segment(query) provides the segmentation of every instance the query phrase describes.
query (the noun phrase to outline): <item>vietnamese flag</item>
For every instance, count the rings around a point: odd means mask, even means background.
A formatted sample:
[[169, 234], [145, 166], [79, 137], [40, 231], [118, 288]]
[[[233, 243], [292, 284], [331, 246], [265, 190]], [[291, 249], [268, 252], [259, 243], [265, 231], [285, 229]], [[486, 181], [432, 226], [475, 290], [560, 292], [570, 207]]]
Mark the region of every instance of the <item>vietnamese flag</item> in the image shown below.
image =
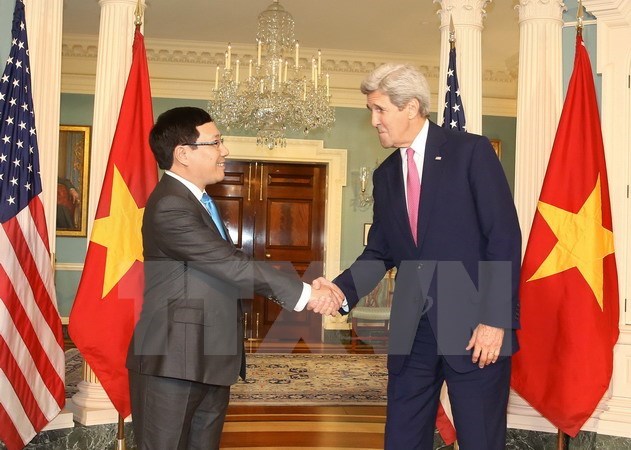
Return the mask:
[[70, 316], [69, 331], [74, 342], [99, 380], [121, 417], [130, 415], [129, 385], [125, 363], [128, 346], [135, 326], [135, 305], [142, 305], [144, 282], [141, 225], [146, 200], [157, 183], [157, 166], [148, 142], [148, 137], [153, 124], [153, 117], [149, 78], [143, 35], [136, 26], [131, 67], [113, 140], [82, 276]]
[[575, 62], [523, 262], [520, 287], [521, 325], [518, 335], [521, 349], [513, 357], [512, 387], [539, 412], [560, 430], [574, 437], [593, 412], [609, 386], [613, 364], [613, 348], [618, 338], [619, 298], [610, 202], [604, 151], [597, 103], [589, 56], [579, 33], [576, 39]]

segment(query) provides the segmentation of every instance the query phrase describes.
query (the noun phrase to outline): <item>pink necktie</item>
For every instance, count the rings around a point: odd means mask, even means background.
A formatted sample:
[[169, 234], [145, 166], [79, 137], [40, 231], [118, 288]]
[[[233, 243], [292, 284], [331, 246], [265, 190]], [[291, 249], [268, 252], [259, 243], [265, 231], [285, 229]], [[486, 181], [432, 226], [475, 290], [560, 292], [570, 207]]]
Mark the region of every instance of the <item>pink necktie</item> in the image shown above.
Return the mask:
[[417, 244], [417, 231], [420, 194], [421, 186], [417, 166], [413, 158], [414, 154], [414, 150], [411, 148], [407, 148], [407, 198], [409, 221], [415, 244]]

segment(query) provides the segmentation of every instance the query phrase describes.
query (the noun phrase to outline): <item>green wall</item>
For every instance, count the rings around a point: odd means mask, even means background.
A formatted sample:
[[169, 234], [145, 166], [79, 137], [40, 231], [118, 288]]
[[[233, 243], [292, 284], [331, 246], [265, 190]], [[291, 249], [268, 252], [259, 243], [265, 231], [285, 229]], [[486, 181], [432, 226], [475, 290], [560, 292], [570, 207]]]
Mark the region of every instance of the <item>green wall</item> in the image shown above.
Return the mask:
[[[306, 136], [301, 133], [289, 133], [289, 138], [314, 139], [323, 140], [325, 147], [347, 149], [347, 185], [343, 190], [343, 200], [341, 250], [341, 268], [347, 267], [363, 251], [363, 236], [364, 224], [372, 222], [372, 208], [358, 208], [353, 203], [358, 187], [357, 176], [358, 168], [363, 165], [374, 168], [394, 150], [381, 148], [374, 128], [371, 126], [369, 112], [364, 108], [336, 108], [336, 125], [329, 131], [312, 133]], [[516, 122], [514, 118], [487, 116], [483, 118], [484, 133], [490, 138], [502, 140], [502, 162], [512, 189], [514, 176], [515, 130]], [[61, 103], [61, 124], [66, 125], [91, 125], [94, 104], [92, 95], [62, 94]], [[56, 278], [59, 307], [62, 315], [68, 316], [81, 273], [73, 270], [58, 270]], [[57, 263], [83, 263], [86, 247], [86, 238], [78, 237], [57, 237]], [[154, 117], [175, 106], [196, 106], [206, 109], [207, 101], [198, 100], [153, 98]], [[373, 187], [369, 182], [368, 191]], [[261, 149], [263, 159], [265, 150]], [[227, 132], [234, 135], [239, 133]]]
[[3, 71], [9, 53], [11, 44], [11, 30], [13, 14], [15, 6], [15, 0], [0, 0], [0, 60], [2, 68]]

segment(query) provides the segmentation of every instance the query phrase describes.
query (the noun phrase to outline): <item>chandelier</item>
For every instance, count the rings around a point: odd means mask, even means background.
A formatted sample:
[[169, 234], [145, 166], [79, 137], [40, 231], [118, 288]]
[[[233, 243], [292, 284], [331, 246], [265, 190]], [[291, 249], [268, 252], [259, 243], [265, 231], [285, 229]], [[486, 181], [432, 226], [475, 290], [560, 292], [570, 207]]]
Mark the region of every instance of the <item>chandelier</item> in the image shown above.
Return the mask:
[[246, 64], [238, 59], [233, 63], [230, 43], [225, 54], [225, 63], [223, 67], [217, 67], [214, 88], [208, 106], [209, 113], [228, 130], [232, 128], [257, 131], [257, 144], [271, 149], [286, 146], [286, 130], [302, 131], [306, 134], [313, 129], [329, 129], [335, 121], [334, 110], [330, 105], [329, 75], [322, 73], [321, 52], [311, 58], [311, 65], [301, 66], [299, 45], [294, 36], [294, 19], [279, 3], [275, 0], [265, 11], [259, 14], [255, 60], [249, 59], [247, 66], [247, 76], [245, 78]]

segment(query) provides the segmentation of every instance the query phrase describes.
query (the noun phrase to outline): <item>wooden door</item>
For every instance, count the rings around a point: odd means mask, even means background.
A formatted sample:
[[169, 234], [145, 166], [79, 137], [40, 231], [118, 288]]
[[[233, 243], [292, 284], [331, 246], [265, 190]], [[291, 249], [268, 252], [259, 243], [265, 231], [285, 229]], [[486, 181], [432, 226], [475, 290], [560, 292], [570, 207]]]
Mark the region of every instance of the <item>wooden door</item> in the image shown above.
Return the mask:
[[[282, 270], [295, 271], [306, 283], [323, 274], [323, 263], [324, 207], [326, 180], [326, 169], [325, 165], [230, 161], [226, 161], [226, 176], [223, 182], [207, 187], [207, 191], [215, 199], [235, 245], [258, 261], [266, 261]], [[320, 342], [322, 322], [320, 316], [307, 311], [297, 313], [287, 311], [261, 297], [244, 301], [247, 315], [246, 339], [295, 342], [300, 339], [311, 342]]]

